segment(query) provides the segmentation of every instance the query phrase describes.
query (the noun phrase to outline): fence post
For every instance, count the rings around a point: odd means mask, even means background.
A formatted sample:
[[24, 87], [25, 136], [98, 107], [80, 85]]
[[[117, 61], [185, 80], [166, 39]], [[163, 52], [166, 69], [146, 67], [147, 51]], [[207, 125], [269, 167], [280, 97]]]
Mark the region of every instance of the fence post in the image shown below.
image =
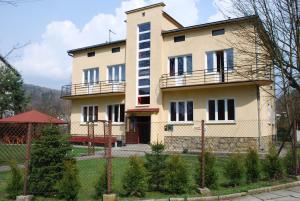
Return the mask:
[[205, 150], [204, 135], [204, 120], [201, 120], [201, 180], [202, 178], [201, 184], [201, 188], [204, 188], [205, 186]]
[[112, 175], [112, 147], [111, 143], [112, 139], [111, 140], [112, 134], [111, 136], [112, 132], [112, 125], [111, 121], [108, 121], [108, 142], [106, 154], [107, 154], [106, 159], [107, 157], [107, 193], [109, 194], [111, 193]]
[[32, 134], [32, 123], [28, 123], [27, 133], [26, 148], [26, 152], [24, 168], [24, 176], [23, 193], [25, 195], [27, 195], [28, 187], [28, 181], [29, 169], [30, 153], [31, 144]]

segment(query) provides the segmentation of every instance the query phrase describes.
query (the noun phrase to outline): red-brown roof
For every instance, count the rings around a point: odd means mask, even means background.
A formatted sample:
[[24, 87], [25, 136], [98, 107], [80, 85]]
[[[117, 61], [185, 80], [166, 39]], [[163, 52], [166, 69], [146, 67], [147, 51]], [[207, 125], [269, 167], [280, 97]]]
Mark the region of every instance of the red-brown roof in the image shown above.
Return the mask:
[[35, 123], [44, 124], [48, 123], [57, 124], [65, 124], [65, 122], [61, 120], [51, 116], [45, 114], [35, 110], [32, 110], [30, 111], [18, 114], [14, 116], [2, 119], [0, 119], [0, 123]]
[[151, 113], [155, 113], [159, 112], [159, 108], [137, 108], [135, 109], [129, 109], [125, 112], [130, 113], [143, 112], [148, 113], [146, 112]]

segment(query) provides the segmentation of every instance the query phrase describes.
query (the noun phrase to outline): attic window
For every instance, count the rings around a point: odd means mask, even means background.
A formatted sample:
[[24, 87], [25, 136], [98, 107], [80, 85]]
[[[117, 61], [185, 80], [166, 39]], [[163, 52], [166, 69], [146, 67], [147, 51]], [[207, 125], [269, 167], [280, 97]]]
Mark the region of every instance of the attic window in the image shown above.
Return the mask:
[[220, 29], [216, 30], [212, 30], [212, 36], [215, 36], [222, 35], [226, 32], [225, 31], [224, 29]]
[[175, 36], [174, 38], [174, 42], [180, 42], [185, 41], [185, 35], [180, 35], [182, 36]]
[[95, 56], [95, 52], [88, 52], [87, 55], [88, 57], [92, 57]]
[[111, 52], [112, 50], [112, 53], [114, 53], [120, 52], [120, 47], [114, 47], [116, 48], [112, 48]]

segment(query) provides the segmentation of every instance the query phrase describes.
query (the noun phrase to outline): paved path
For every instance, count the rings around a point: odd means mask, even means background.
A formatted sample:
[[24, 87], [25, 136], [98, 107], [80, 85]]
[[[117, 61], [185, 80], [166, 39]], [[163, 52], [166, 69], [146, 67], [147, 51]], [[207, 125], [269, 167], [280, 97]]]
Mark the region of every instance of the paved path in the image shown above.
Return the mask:
[[296, 186], [298, 187], [294, 187], [282, 190], [273, 191], [265, 193], [258, 194], [256, 195], [246, 196], [239, 198], [231, 200], [233, 201], [266, 201], [264, 200], [271, 201], [300, 201], [300, 186]]

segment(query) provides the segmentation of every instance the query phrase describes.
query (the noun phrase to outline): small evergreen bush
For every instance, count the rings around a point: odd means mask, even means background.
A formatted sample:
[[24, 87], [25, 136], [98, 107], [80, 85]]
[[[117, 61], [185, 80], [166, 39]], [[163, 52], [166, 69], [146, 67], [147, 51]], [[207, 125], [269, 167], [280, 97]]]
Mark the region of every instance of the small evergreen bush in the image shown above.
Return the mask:
[[189, 171], [185, 161], [183, 160], [181, 156], [177, 155], [173, 155], [175, 156], [170, 156], [167, 161], [166, 169], [165, 174], [165, 187], [168, 192], [176, 194], [181, 194], [187, 192], [189, 187]]
[[78, 175], [78, 170], [76, 164], [76, 160], [68, 160], [64, 162], [64, 174], [61, 180], [59, 181], [58, 186], [58, 190], [61, 197], [62, 198], [63, 198], [67, 201], [76, 201], [78, 200], [78, 196], [80, 185]]
[[95, 194], [96, 192], [95, 196], [97, 199], [102, 198], [103, 194], [107, 193], [107, 169], [105, 164], [105, 169], [104, 167], [102, 171], [100, 171], [100, 176], [96, 183], [95, 188]]
[[69, 158], [68, 153], [71, 149], [71, 147], [65, 136], [60, 133], [58, 127], [54, 126], [46, 126], [42, 131], [40, 138], [34, 141], [33, 140], [31, 155], [30, 168], [29, 187], [30, 191], [33, 195], [50, 196], [57, 195], [58, 191], [56, 187], [58, 181], [62, 179], [64, 171], [64, 161]]
[[10, 161], [9, 165], [11, 170], [10, 169], [11, 174], [8, 182], [6, 188], [6, 193], [8, 194], [8, 198], [11, 199], [16, 199], [16, 195], [17, 196], [22, 194], [23, 183], [22, 174], [20, 170], [17, 166], [16, 161]]
[[162, 191], [165, 177], [165, 172], [167, 155], [163, 155], [164, 148], [165, 148], [163, 144], [159, 143], [151, 145], [151, 150], [152, 150], [151, 154], [146, 154], [146, 161], [145, 166], [147, 170], [149, 178], [149, 186], [151, 190], [155, 190]]
[[263, 169], [266, 175], [269, 179], [279, 179], [283, 177], [283, 168], [279, 157], [274, 146], [271, 146], [265, 160], [264, 159], [264, 164]]
[[[209, 152], [205, 152], [205, 186], [209, 188], [216, 188], [217, 186], [218, 175], [215, 167], [215, 163], [216, 159], [214, 155], [213, 154]], [[201, 178], [202, 173], [201, 168], [202, 163], [201, 162], [201, 158], [199, 158], [199, 164], [196, 169], [196, 174], [195, 180], [196, 178], [196, 183], [200, 186], [202, 182], [202, 176]]]
[[136, 156], [133, 156], [129, 158], [129, 166], [125, 173], [124, 177], [123, 178], [123, 187], [126, 195], [132, 196], [143, 197], [145, 196], [145, 193], [147, 189], [147, 174], [146, 169], [144, 166], [144, 160]]
[[235, 186], [240, 184], [242, 180], [244, 172], [244, 166], [242, 158], [240, 154], [231, 154], [225, 166], [225, 175], [229, 181], [229, 184]]
[[248, 182], [255, 182], [259, 180], [260, 176], [260, 170], [261, 172], [260, 165], [260, 160], [258, 154], [256, 150], [250, 148], [246, 156], [245, 161], [246, 177]]
[[294, 167], [293, 160], [293, 154], [291, 149], [289, 149], [284, 158], [284, 166], [286, 170], [286, 173], [289, 175], [293, 175], [294, 173], [294, 169], [293, 165]]

